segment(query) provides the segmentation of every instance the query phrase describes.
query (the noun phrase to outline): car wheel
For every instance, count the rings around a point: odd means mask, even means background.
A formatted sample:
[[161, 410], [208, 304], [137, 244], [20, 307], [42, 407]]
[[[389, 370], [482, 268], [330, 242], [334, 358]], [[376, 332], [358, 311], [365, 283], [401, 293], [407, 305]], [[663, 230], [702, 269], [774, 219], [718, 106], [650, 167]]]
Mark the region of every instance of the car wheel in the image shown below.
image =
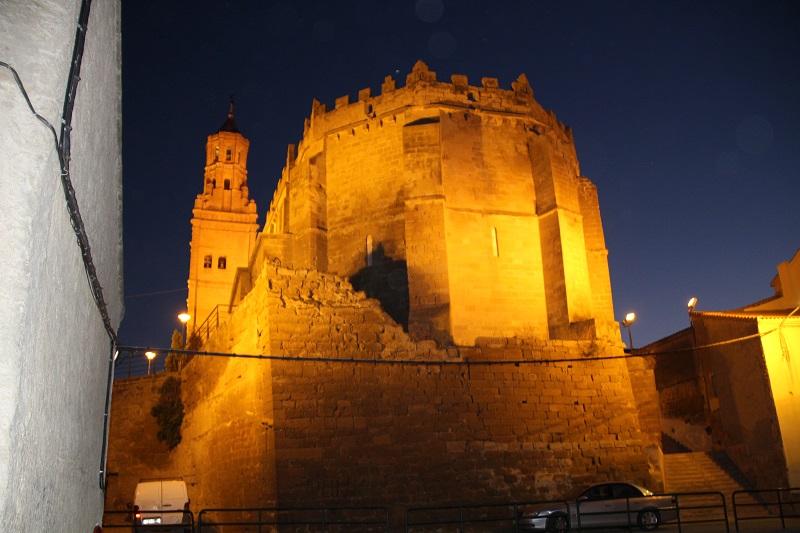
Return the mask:
[[551, 517], [548, 521], [546, 530], [561, 533], [565, 533], [570, 530], [569, 525], [568, 519], [566, 515], [558, 515]]
[[638, 514], [638, 525], [643, 530], [649, 531], [657, 529], [661, 521], [660, 513], [655, 509], [645, 509]]

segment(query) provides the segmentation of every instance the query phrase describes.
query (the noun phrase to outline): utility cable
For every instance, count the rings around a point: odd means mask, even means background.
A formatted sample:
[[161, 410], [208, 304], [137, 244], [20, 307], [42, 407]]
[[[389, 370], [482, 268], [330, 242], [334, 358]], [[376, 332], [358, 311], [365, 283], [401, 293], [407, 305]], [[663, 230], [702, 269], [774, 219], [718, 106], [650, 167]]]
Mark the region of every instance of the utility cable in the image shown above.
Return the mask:
[[133, 355], [142, 355], [147, 352], [168, 353], [197, 356], [227, 357], [292, 362], [312, 362], [397, 365], [416, 366], [464, 366], [468, 365], [495, 366], [567, 363], [614, 360], [640, 358], [645, 358], [706, 349], [745, 341], [765, 336], [779, 331], [784, 327], [785, 321], [799, 311], [800, 307], [797, 307], [783, 319], [779, 325], [771, 330], [727, 340], [697, 346], [659, 351], [635, 351], [622, 355], [577, 357], [558, 359], [475, 360], [463, 359], [443, 359], [435, 360], [413, 359], [369, 359], [349, 357], [342, 358], [318, 356], [300, 356], [253, 354], [243, 354], [231, 352], [220, 352], [142, 347], [126, 346], [118, 346], [118, 352]]
[[84, 47], [91, 0], [83, 0], [80, 13], [61, 122], [62, 122], [60, 139], [51, 123], [35, 110], [17, 72], [10, 64], [0, 61], [0, 65], [10, 70], [29, 108], [35, 117], [45, 125], [52, 133], [60, 165], [60, 177], [71, 225], [76, 236], [81, 253], [85, 271], [92, 295], [108, 335], [115, 344], [119, 345], [119, 340], [111, 322], [91, 252], [90, 244], [81, 215], [75, 192], [70, 177], [69, 164], [71, 157], [71, 123]]

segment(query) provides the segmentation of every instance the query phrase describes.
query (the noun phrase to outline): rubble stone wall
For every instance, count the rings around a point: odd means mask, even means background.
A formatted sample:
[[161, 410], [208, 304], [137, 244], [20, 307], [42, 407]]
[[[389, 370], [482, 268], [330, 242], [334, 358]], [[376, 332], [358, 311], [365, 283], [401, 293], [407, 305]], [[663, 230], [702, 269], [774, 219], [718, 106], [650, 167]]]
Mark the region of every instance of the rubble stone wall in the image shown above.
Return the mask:
[[[266, 262], [251, 291], [206, 345], [207, 350], [269, 356], [273, 359], [195, 357], [183, 372], [183, 396], [186, 407], [183, 440], [156, 471], [189, 479], [193, 509], [248, 505], [386, 505], [399, 517], [403, 506], [441, 503], [524, 500], [557, 497], [574, 486], [606, 479], [626, 479], [659, 489], [658, 480], [647, 461], [648, 436], [642, 432], [625, 360], [604, 357], [621, 354], [621, 347], [584, 341], [550, 341], [483, 337], [476, 346], [439, 348], [434, 341], [415, 342], [381, 309], [379, 303], [354, 290], [344, 278], [311, 270], [291, 270]], [[114, 402], [125, 401], [123, 388], [118, 389]]]

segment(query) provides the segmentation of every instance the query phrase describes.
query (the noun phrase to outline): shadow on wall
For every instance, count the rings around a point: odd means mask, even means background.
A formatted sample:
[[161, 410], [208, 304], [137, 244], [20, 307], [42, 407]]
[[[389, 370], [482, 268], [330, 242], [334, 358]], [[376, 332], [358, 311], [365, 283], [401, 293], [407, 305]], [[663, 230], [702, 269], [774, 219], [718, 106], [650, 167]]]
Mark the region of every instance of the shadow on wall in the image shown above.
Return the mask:
[[365, 267], [351, 277], [350, 281], [355, 290], [364, 292], [368, 298], [377, 299], [386, 313], [407, 332], [409, 323], [409, 298], [407, 265], [405, 261], [397, 261], [386, 255], [382, 244], [378, 244], [372, 254], [372, 264]]

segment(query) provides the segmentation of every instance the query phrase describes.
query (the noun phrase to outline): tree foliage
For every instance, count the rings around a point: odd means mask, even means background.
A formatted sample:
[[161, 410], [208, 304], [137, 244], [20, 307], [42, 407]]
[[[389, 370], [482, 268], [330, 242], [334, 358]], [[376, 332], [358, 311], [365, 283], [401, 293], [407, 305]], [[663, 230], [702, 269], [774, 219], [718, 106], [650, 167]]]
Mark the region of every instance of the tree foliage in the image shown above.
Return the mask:
[[157, 434], [158, 440], [164, 442], [170, 451], [181, 442], [181, 426], [184, 416], [184, 406], [181, 397], [181, 381], [177, 378], [171, 376], [166, 378], [159, 391], [159, 401], [151, 410], [151, 415], [156, 418], [158, 427]]
[[[182, 334], [178, 330], [174, 330], [170, 346], [171, 350], [179, 350], [200, 351], [202, 347], [202, 341], [196, 333], [191, 333], [185, 346]], [[177, 353], [170, 351], [165, 360], [165, 367], [168, 372], [178, 372], [182, 370], [195, 355], [192, 354]]]
[[[184, 360], [184, 354], [169, 352], [165, 360], [165, 367], [168, 372], [176, 372], [181, 370], [185, 363]], [[184, 344], [182, 335], [178, 330], [174, 330], [172, 336], [170, 349], [175, 350], [182, 350]]]

